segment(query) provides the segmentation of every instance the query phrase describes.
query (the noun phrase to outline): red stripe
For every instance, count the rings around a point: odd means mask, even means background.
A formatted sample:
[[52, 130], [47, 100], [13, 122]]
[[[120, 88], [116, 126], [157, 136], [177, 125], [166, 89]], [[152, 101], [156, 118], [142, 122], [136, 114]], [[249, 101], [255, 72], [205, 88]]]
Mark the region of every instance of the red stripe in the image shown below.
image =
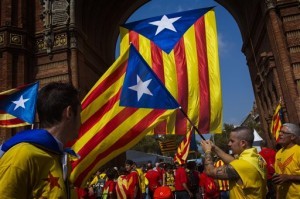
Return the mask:
[[[115, 151], [117, 151], [128, 144], [128, 140], [131, 140], [140, 134], [141, 130], [143, 130], [147, 128], [154, 120], [166, 111], [164, 110], [153, 110], [145, 117], [141, 120], [131, 129], [125, 135], [121, 137], [105, 151], [97, 155], [92, 163], [87, 167], [84, 170], [78, 177], [75, 181], [75, 185], [76, 185], [83, 181], [83, 179], [87, 176], [89, 171], [93, 169], [97, 163], [101, 161], [101, 159], [102, 159], [108, 156]], [[112, 132], [110, 131], [105, 131], [108, 132]], [[126, 122], [125, 119], [124, 122]]]
[[[151, 53], [152, 65], [152, 69], [162, 82], [165, 83], [164, 72], [164, 65], [163, 61], [162, 50], [158, 47], [151, 41], [150, 43], [151, 47]], [[166, 134], [167, 121], [164, 121], [160, 123], [155, 127], [154, 132], [156, 134]]]
[[199, 124], [198, 128], [201, 133], [207, 133], [209, 132], [210, 124], [210, 95], [209, 84], [208, 67], [207, 52], [206, 45], [205, 24], [204, 17], [199, 18], [194, 25], [195, 29], [196, 39], [197, 52], [198, 60], [199, 66], [198, 64], [199, 75], [200, 85], [199, 89], [200, 93], [200, 104], [199, 108], [200, 113]]
[[117, 94], [112, 97], [100, 108], [90, 117], [81, 125], [80, 130], [79, 136], [81, 136], [85, 134], [88, 131], [98, 122], [100, 121], [104, 114], [105, 114], [113, 107], [116, 102], [120, 99], [121, 89], [116, 93]]
[[135, 46], [138, 51], [139, 49], [139, 34], [133, 31], [129, 31], [129, 42], [130, 42]]
[[[78, 154], [83, 158], [81, 158], [76, 162], [74, 164], [74, 169], [85, 157], [86, 159], [87, 154], [89, 154], [91, 150], [97, 146], [101, 141], [110, 135], [110, 132], [114, 131], [121, 123], [126, 122], [126, 119], [132, 115], [132, 114], [138, 110], [138, 108], [125, 108], [113, 118], [109, 120], [105, 126], [97, 132], [96, 133], [78, 152]], [[129, 138], [128, 138], [128, 140], [132, 140]], [[89, 132], [84, 132], [87, 133]]]
[[165, 83], [164, 72], [164, 67], [162, 55], [162, 50], [159, 48], [151, 41], [151, 53], [152, 65], [152, 69], [162, 82]]
[[[179, 41], [174, 48], [174, 54], [177, 74], [178, 85], [173, 85], [178, 87], [178, 102], [181, 106], [185, 113], [188, 109], [188, 82], [187, 67], [185, 53], [185, 49], [183, 37], [182, 37]], [[176, 118], [175, 130], [175, 134], [180, 135], [185, 135], [187, 130], [187, 121], [183, 114], [179, 111], [177, 111]]]
[[126, 60], [110, 75], [96, 87], [82, 103], [82, 108], [83, 110], [98, 97], [109, 88], [114, 83], [125, 73], [127, 64], [127, 60]]
[[4, 120], [0, 120], [0, 126], [7, 126], [7, 127], [16, 125], [21, 124], [25, 124], [25, 122], [17, 118], [13, 118], [15, 119]]

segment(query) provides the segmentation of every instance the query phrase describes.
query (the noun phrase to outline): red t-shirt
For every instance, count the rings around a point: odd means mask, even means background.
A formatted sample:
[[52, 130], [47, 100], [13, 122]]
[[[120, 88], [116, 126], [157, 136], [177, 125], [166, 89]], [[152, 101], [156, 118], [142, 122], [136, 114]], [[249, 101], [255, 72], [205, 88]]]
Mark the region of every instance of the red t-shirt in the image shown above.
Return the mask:
[[103, 190], [107, 193], [111, 193], [115, 194], [115, 189], [116, 183], [112, 180], [107, 180], [105, 183]]
[[200, 181], [199, 185], [204, 188], [204, 199], [218, 199], [220, 194], [219, 189], [214, 180], [214, 179], [208, 176], [204, 173], [204, 172], [200, 174]]
[[184, 191], [185, 189], [182, 184], [185, 183], [187, 184], [187, 179], [188, 181], [187, 175], [185, 169], [186, 168], [180, 167], [175, 171], [175, 190], [178, 191]]
[[268, 148], [263, 148], [259, 153], [265, 160], [267, 164], [267, 179], [271, 179], [273, 175], [275, 172], [274, 166], [275, 162], [276, 151], [272, 149]]
[[160, 182], [161, 179], [160, 176], [159, 172], [152, 169], [150, 170], [148, 170], [145, 176], [148, 180], [149, 181], [149, 185], [148, 186], [151, 191], [154, 192], [155, 189], [161, 185]]

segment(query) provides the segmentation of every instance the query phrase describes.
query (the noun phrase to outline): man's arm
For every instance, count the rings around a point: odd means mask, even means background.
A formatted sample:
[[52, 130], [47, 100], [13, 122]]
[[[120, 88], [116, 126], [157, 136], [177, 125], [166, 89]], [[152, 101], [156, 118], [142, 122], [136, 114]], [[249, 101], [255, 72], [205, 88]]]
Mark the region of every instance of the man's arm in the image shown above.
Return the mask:
[[212, 145], [212, 149], [218, 156], [219, 157], [220, 157], [225, 164], [227, 164], [234, 160], [234, 157], [226, 153], [221, 149], [217, 146], [213, 144]]
[[231, 165], [227, 164], [220, 167], [215, 168], [213, 163], [213, 159], [211, 151], [209, 151], [205, 153], [204, 166], [205, 164], [205, 173], [210, 176], [214, 178], [227, 180], [228, 179], [238, 179], [240, 178], [238, 174]]
[[300, 175], [295, 175], [279, 174], [275, 174], [272, 179], [272, 181], [276, 184], [282, 184], [286, 182], [300, 182]]

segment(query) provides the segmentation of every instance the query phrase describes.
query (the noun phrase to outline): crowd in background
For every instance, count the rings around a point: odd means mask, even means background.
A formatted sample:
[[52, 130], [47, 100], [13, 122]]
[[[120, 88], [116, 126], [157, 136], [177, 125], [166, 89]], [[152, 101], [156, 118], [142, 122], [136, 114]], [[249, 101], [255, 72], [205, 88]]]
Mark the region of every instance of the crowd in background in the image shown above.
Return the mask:
[[[155, 198], [168, 198], [170, 199], [175, 198], [175, 192], [189, 193], [189, 198], [206, 199], [210, 198], [215, 199], [221, 198], [221, 193], [224, 198], [228, 198], [229, 183], [225, 180], [215, 180], [207, 175], [203, 172], [204, 168], [202, 164], [197, 165], [195, 161], [190, 161], [180, 164], [176, 162], [173, 164], [161, 162], [156, 162], [155, 165], [150, 161], [145, 164], [137, 164], [131, 160], [126, 160], [125, 165], [118, 167], [104, 169], [100, 169], [90, 180], [85, 188], [76, 190], [79, 198], [84, 199], [88, 198], [93, 199], [109, 199], [118, 198], [123, 199], [128, 198], [150, 199]], [[216, 164], [220, 164], [220, 160], [216, 158]]]

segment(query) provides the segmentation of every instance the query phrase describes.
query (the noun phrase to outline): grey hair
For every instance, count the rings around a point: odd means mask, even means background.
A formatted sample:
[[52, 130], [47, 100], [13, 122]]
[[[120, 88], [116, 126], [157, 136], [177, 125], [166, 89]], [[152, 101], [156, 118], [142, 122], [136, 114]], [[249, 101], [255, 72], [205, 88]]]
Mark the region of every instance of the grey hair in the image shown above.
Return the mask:
[[291, 133], [297, 136], [300, 136], [300, 127], [298, 125], [291, 123], [284, 123], [283, 126], [287, 127], [289, 131], [289, 133]]

